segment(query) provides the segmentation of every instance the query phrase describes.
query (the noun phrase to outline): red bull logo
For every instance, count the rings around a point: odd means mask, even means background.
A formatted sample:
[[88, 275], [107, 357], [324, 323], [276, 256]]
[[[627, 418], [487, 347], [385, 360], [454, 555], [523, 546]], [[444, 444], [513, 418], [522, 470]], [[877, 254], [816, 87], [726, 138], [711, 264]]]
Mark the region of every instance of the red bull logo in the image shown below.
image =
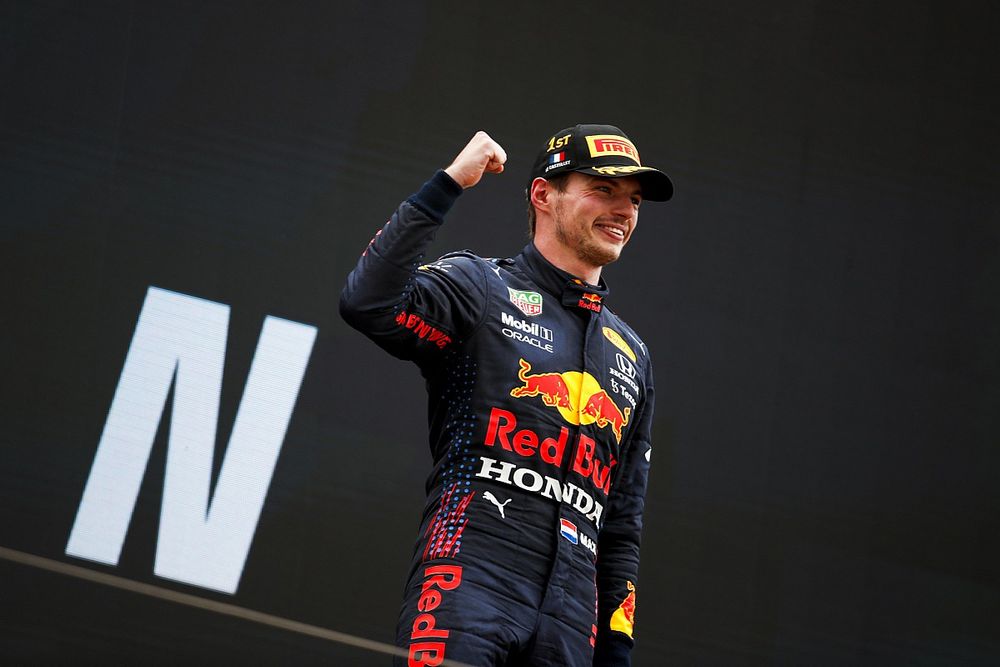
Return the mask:
[[615, 611], [612, 616], [610, 623], [611, 629], [625, 633], [631, 638], [633, 634], [634, 617], [636, 606], [635, 585], [630, 581], [626, 581], [629, 592]]
[[418, 614], [413, 622], [408, 654], [408, 666], [413, 667], [433, 667], [443, 663], [446, 651], [445, 640], [450, 636], [450, 630], [438, 628], [436, 624], [437, 620], [433, 612], [441, 603], [448, 591], [453, 591], [461, 584], [463, 571], [460, 565], [436, 565], [427, 567], [424, 572], [424, 580], [421, 587], [421, 594], [417, 603]]
[[622, 439], [622, 429], [626, 426], [630, 410], [627, 406], [623, 413], [603, 389], [590, 397], [583, 409], [581, 414], [593, 418], [599, 428], [611, 427], [619, 443]]
[[541, 396], [544, 404], [550, 407], [558, 407], [568, 409], [572, 407], [570, 400], [569, 388], [561, 374], [557, 373], [543, 373], [528, 375], [531, 365], [522, 358], [519, 362], [520, 369], [517, 376], [525, 384], [510, 391], [512, 397], [520, 398], [525, 397]]
[[576, 425], [596, 424], [598, 428], [610, 427], [615, 436], [617, 442], [621, 442], [623, 431], [629, 422], [631, 408], [619, 409], [611, 397], [590, 373], [578, 371], [531, 373], [532, 366], [522, 358], [519, 362], [518, 378], [523, 384], [511, 390], [510, 395], [516, 398], [541, 397], [543, 405], [556, 408], [567, 422]]
[[600, 312], [602, 308], [602, 298], [600, 295], [593, 293], [584, 293], [581, 297], [578, 303], [578, 307], [593, 311], [594, 312]]

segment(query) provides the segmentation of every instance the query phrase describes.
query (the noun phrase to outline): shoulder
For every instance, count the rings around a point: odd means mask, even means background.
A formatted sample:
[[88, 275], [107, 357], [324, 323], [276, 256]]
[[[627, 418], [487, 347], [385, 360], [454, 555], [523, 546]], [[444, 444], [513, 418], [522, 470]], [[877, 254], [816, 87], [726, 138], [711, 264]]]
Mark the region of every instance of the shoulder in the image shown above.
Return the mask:
[[485, 267], [485, 260], [469, 250], [461, 250], [447, 253], [432, 262], [418, 266], [418, 271], [429, 272], [448, 277], [453, 277], [464, 274], [470, 276], [481, 275]]
[[418, 266], [416, 278], [423, 282], [428, 281], [435, 284], [451, 284], [454, 288], [466, 291], [471, 294], [483, 295], [490, 291], [490, 283], [496, 268], [490, 259], [484, 258], [469, 250], [462, 250], [447, 253], [431, 262]]
[[466, 249], [446, 253], [433, 262], [419, 266], [417, 270], [437, 274], [443, 277], [455, 279], [480, 280], [489, 280], [491, 274], [500, 277], [501, 273], [509, 270], [512, 260], [493, 257], [482, 257], [470, 250]]

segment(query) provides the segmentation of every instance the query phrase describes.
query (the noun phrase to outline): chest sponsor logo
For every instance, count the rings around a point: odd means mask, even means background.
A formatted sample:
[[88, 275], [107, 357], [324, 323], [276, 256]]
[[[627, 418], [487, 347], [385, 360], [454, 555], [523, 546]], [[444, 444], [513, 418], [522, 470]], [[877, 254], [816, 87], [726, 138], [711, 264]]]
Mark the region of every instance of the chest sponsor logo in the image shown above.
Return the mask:
[[477, 478], [490, 480], [572, 506], [600, 530], [604, 506], [585, 490], [573, 483], [542, 474], [530, 468], [522, 467], [510, 462], [502, 461], [481, 455], [480, 460], [480, 468], [476, 474]]
[[620, 381], [638, 395], [639, 391], [639, 386], [634, 378], [637, 374], [635, 366], [622, 354], [616, 352], [616, 363], [617, 367], [609, 367], [609, 373]]
[[503, 325], [501, 332], [509, 338], [526, 343], [550, 353], [555, 352], [552, 343], [554, 337], [552, 330], [533, 322], [528, 322], [519, 318], [512, 316], [505, 312], [501, 312], [501, 321]]
[[621, 354], [616, 354], [617, 367], [630, 378], [634, 379], [636, 372], [634, 365], [626, 358]]
[[511, 390], [510, 395], [516, 398], [540, 397], [544, 405], [557, 409], [564, 420], [573, 425], [583, 425], [596, 424], [598, 428], [610, 427], [618, 443], [621, 442], [623, 431], [629, 422], [630, 408], [620, 409], [594, 376], [586, 372], [574, 371], [531, 373], [532, 365], [522, 358], [519, 362], [518, 378], [522, 384]]
[[612, 391], [626, 399], [627, 402], [631, 405], [633, 410], [635, 409], [637, 402], [631, 391], [623, 384], [614, 379], [611, 380]]
[[522, 312], [527, 316], [532, 317], [542, 314], [543, 300], [540, 293], [531, 291], [517, 290], [508, 287], [510, 301]]
[[[511, 412], [493, 406], [483, 444], [489, 447], [498, 446], [505, 451], [514, 453], [523, 458], [537, 459], [558, 469], [563, 469], [569, 438], [569, 428], [561, 427], [558, 434], [547, 437], [529, 428], [518, 429], [517, 417]], [[607, 465], [597, 457], [597, 443], [585, 434], [579, 433], [573, 448], [571, 470], [593, 486], [605, 496], [609, 493], [611, 482], [610, 470], [618, 463], [611, 454], [610, 461]]]
[[635, 354], [621, 335], [616, 331], [608, 327], [603, 327], [602, 332], [607, 339], [627, 356], [632, 362], [636, 362], [637, 358]]

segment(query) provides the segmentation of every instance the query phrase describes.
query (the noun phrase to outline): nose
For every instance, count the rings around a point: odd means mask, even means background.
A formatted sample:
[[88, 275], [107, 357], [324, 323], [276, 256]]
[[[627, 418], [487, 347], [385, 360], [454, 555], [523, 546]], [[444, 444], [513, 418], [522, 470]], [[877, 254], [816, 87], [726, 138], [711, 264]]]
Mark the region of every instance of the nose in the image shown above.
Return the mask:
[[623, 192], [617, 194], [613, 200], [613, 210], [616, 215], [626, 218], [632, 218], [636, 216], [637, 212], [632, 202], [632, 196], [627, 193]]

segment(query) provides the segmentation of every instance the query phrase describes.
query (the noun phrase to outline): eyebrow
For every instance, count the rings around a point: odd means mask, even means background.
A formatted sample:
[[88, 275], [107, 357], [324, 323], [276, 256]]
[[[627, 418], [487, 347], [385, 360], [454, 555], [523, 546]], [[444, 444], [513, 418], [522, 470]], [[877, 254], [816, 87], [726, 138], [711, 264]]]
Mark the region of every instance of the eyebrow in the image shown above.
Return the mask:
[[[593, 183], [611, 183], [617, 181], [618, 179], [596, 176], [587, 174]], [[636, 185], [638, 186], [629, 194], [643, 196], [641, 186]], [[620, 186], [616, 182], [614, 186], [623, 188], [625, 186]]]

